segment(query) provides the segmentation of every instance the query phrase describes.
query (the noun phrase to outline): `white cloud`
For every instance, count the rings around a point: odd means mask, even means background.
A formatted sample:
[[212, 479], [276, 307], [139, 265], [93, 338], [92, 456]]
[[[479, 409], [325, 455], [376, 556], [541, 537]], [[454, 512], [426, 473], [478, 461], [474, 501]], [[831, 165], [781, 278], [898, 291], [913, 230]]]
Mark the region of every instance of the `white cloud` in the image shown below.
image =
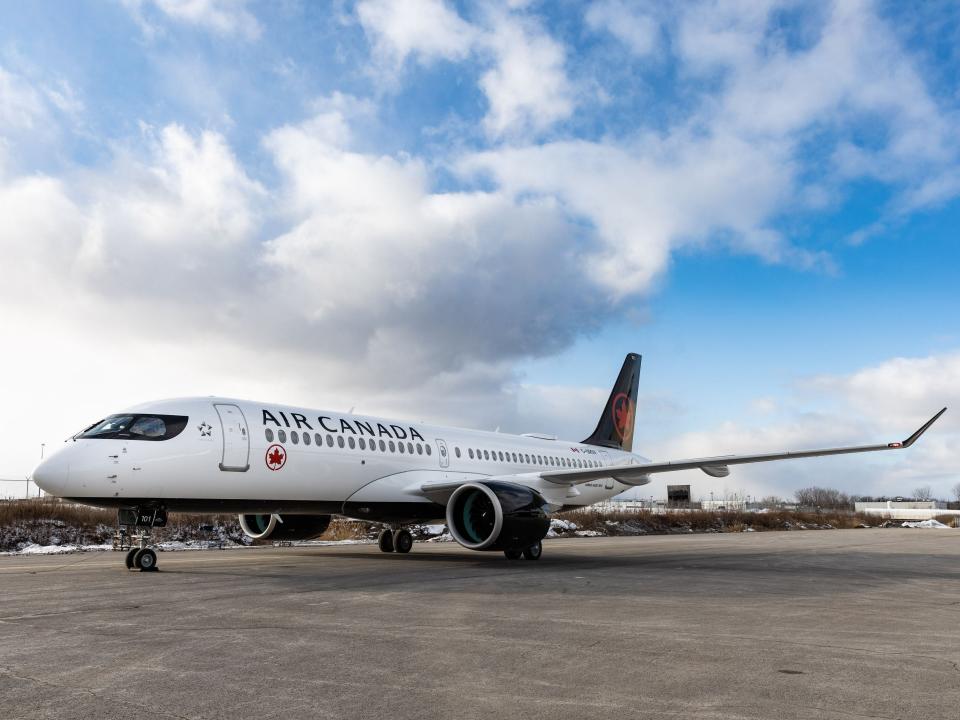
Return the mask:
[[515, 15], [493, 13], [491, 31], [484, 37], [484, 45], [495, 58], [495, 65], [482, 75], [480, 85], [488, 99], [490, 109], [483, 122], [487, 131], [493, 137], [522, 134], [530, 131], [539, 132], [570, 116], [575, 106], [575, 95], [565, 73], [565, 51], [563, 45], [546, 33], [538, 23], [531, 19]]
[[224, 36], [237, 35], [249, 40], [255, 40], [261, 35], [262, 28], [256, 17], [246, 8], [250, 0], [121, 0], [132, 14], [145, 33], [152, 35], [159, 30], [147, 17], [144, 11], [146, 6], [151, 6], [174, 21], [203, 28]]
[[23, 78], [0, 67], [0, 134], [12, 130], [30, 129], [45, 113], [45, 105], [40, 94]]
[[634, 55], [647, 56], [659, 49], [660, 26], [658, 20], [652, 15], [639, 8], [633, 3], [628, 4], [622, 0], [599, 0], [590, 5], [585, 14], [584, 18], [589, 28], [595, 31], [607, 31], [627, 46]]
[[459, 61], [475, 58], [486, 68], [479, 83], [488, 100], [489, 110], [484, 120], [484, 127], [491, 138], [520, 137], [541, 132], [571, 115], [575, 105], [575, 93], [566, 76], [564, 46], [548, 34], [537, 19], [526, 12], [523, 4], [487, 7], [478, 22], [470, 23], [464, 20], [442, 0], [365, 0], [357, 5], [358, 18], [373, 45], [382, 78], [391, 83], [395, 81], [397, 70], [410, 55], [427, 64], [439, 59]]
[[413, 53], [426, 63], [436, 59], [458, 60], [465, 58], [470, 52], [477, 35], [476, 29], [464, 20], [442, 0], [364, 0], [357, 4], [356, 11], [361, 23], [373, 42], [376, 52], [392, 63], [400, 65]]

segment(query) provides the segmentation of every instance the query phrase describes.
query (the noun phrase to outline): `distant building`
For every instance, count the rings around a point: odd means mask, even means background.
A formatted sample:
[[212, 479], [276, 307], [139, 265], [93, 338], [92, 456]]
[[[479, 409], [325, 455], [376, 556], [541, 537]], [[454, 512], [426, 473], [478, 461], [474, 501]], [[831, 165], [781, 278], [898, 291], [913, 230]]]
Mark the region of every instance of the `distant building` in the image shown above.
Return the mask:
[[888, 500], [889, 501], [855, 502], [855, 511], [869, 515], [874, 515], [893, 520], [925, 520], [944, 515], [960, 515], [960, 510], [948, 509], [941, 503], [937, 501], [924, 501], [906, 500], [902, 501]]

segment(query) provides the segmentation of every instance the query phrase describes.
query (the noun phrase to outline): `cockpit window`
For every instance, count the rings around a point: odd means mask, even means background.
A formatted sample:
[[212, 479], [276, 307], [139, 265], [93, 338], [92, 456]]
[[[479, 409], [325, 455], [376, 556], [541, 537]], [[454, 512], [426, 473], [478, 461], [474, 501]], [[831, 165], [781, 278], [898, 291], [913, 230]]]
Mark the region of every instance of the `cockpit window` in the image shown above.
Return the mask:
[[180, 434], [189, 420], [186, 416], [165, 415], [119, 414], [110, 416], [81, 433], [76, 437], [86, 439], [124, 439], [158, 441], [170, 439]]

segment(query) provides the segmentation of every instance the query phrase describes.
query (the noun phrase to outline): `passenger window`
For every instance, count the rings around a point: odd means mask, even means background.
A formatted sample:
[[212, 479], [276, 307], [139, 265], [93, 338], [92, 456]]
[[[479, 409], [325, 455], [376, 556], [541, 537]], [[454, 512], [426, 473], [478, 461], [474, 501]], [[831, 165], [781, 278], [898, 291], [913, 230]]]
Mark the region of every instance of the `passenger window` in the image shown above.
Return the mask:
[[501, 451], [498, 452], [499, 459], [502, 463], [504, 460], [504, 453]]
[[483, 449], [483, 454], [484, 460], [489, 460], [489, 452], [485, 449], [484, 451]]
[[339, 448], [344, 448], [345, 444], [345, 442], [343, 436], [338, 436], [337, 439], [337, 443]]
[[282, 429], [279, 430], [278, 431], [278, 438], [279, 442], [284, 443], [285, 443], [287, 439], [285, 431]]
[[365, 439], [361, 437], [358, 440], [359, 449], [364, 450], [366, 449], [366, 444]]
[[[423, 454], [423, 448], [421, 444], [417, 443], [416, 448], [418, 456]], [[459, 455], [459, 450], [458, 452], [458, 457]]]
[[393, 440], [389, 441], [389, 448], [390, 452], [395, 452], [395, 444]]
[[385, 452], [386, 450], [386, 444], [384, 440], [380, 439], [379, 442], [379, 448], [381, 452]]
[[304, 432], [303, 435], [303, 444], [309, 446], [311, 443], [311, 438], [309, 434], [310, 433]]
[[326, 437], [326, 443], [328, 447], [333, 447], [334, 443], [334, 440], [332, 435], [328, 434]]
[[469, 459], [474, 459], [474, 452], [472, 448], [468, 448], [468, 455]]
[[407, 445], [408, 453], [412, 455], [414, 451], [414, 447], [412, 442], [408, 442]]
[[270, 428], [266, 428], [265, 431], [265, 435], [267, 442], [271, 442], [271, 444], [274, 440], [274, 434], [272, 429]]
[[348, 441], [349, 449], [355, 449], [356, 443], [355, 444], [355, 440], [352, 436], [348, 438]]
[[398, 442], [397, 445], [399, 453], [403, 454], [405, 450], [404, 449], [404, 445], [402, 442]]
[[314, 434], [314, 439], [316, 446], [321, 447], [323, 443], [323, 441], [322, 436], [318, 433]]
[[291, 442], [295, 445], [299, 443], [299, 436], [297, 432], [295, 431], [291, 431], [290, 435], [291, 439]]
[[461, 456], [461, 452], [459, 447], [455, 447], [455, 456], [458, 458], [462, 457]]
[[428, 443], [425, 447], [426, 454], [429, 456], [432, 454], [432, 449], [430, 445]]

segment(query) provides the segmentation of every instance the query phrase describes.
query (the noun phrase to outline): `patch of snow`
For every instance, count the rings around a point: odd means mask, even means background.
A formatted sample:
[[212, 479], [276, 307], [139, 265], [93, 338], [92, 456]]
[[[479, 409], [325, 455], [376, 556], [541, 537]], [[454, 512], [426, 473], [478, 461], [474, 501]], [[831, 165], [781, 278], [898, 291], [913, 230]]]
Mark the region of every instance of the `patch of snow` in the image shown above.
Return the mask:
[[578, 526], [574, 523], [572, 521], [554, 518], [556, 519], [551, 519], [551, 529], [558, 531], [570, 531], [577, 530]]
[[442, 534], [435, 537], [429, 538], [423, 542], [454, 542], [453, 538], [449, 532], [443, 532]]
[[929, 519], [927, 520], [911, 522], [912, 521], [906, 521], [902, 523], [901, 527], [908, 528], [935, 529], [954, 529], [934, 519]]
[[746, 527], [741, 531], [744, 532], [755, 532], [755, 529], [751, 527]]
[[1, 553], [5, 555], [44, 555], [63, 554], [79, 552], [112, 550], [112, 544], [92, 545], [75, 545], [69, 544], [63, 545], [59, 544], [41, 545], [34, 543], [30, 543], [19, 550]]
[[421, 526], [424, 533], [428, 535], [436, 536], [443, 535], [446, 530], [446, 524], [428, 524]]
[[600, 537], [604, 534], [595, 530], [576, 530], [574, 534], [578, 537]]

